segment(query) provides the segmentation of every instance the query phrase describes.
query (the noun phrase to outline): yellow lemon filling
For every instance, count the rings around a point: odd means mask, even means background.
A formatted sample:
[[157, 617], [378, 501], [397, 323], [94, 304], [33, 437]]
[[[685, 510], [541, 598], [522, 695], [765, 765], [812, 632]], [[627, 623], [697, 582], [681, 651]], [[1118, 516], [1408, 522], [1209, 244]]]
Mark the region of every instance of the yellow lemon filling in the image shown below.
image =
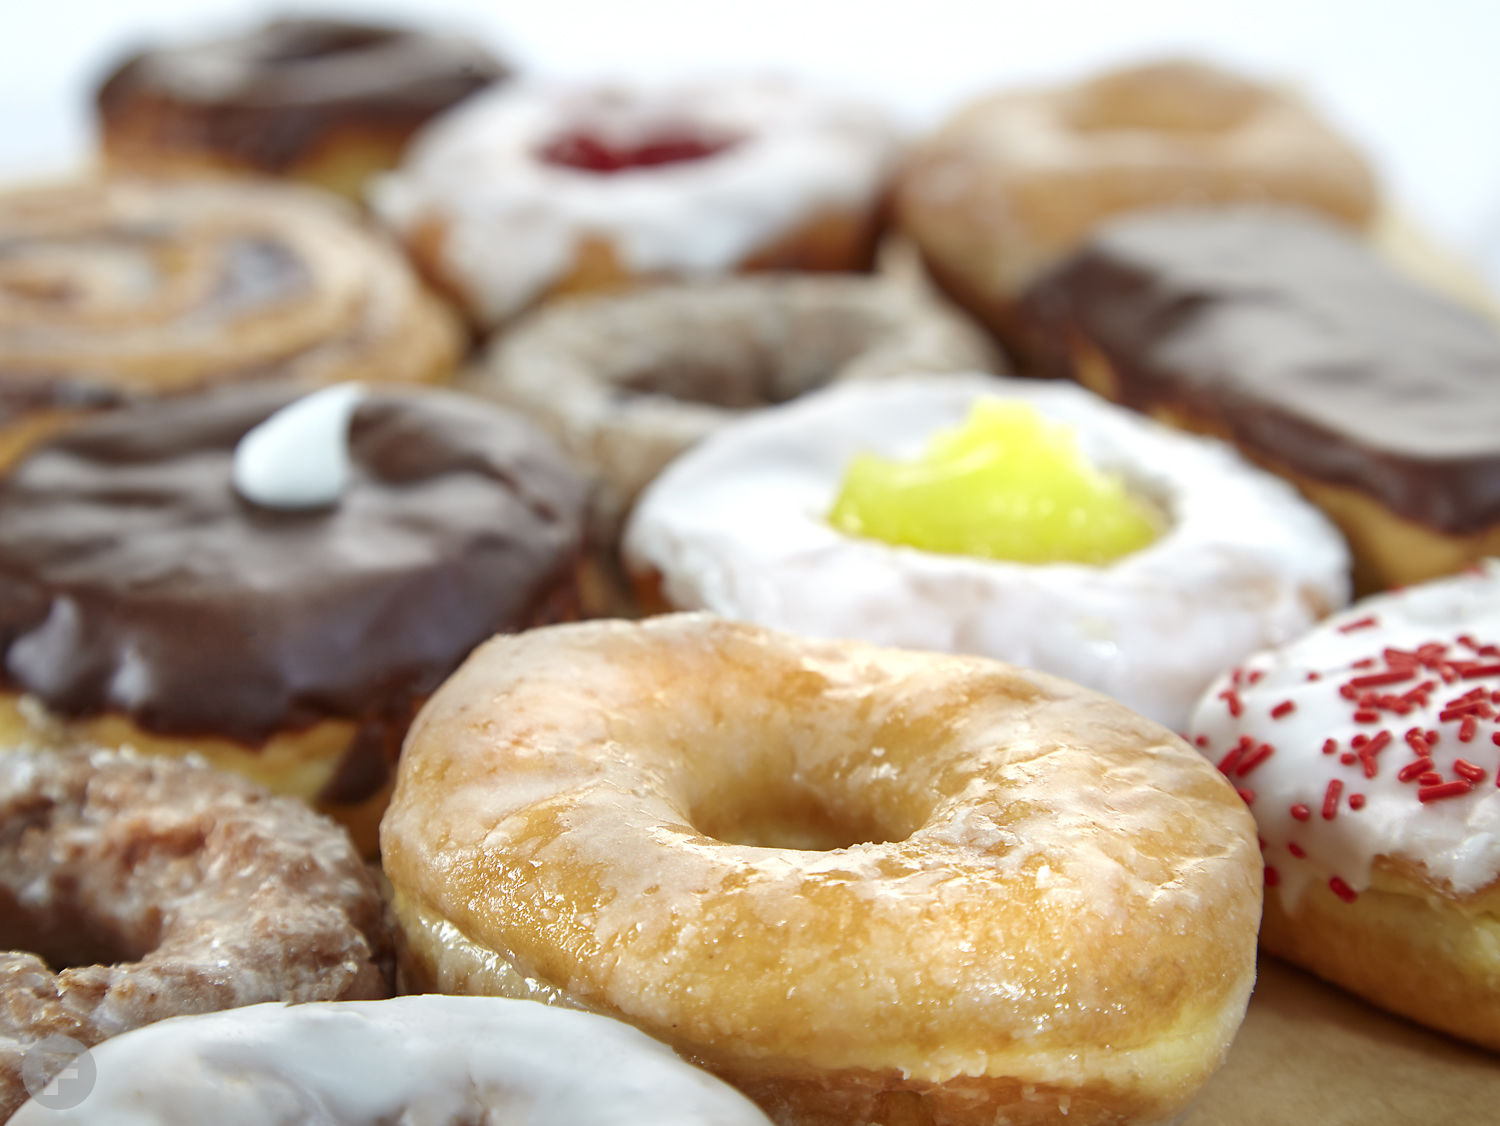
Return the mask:
[[934, 434], [925, 452], [912, 461], [895, 461], [864, 453], [852, 460], [828, 520], [845, 533], [939, 553], [1030, 563], [1108, 563], [1150, 544], [1159, 534], [1159, 517], [1150, 505], [1130, 493], [1120, 475], [1103, 472], [1087, 461], [1070, 426], [1047, 420], [1031, 405], [980, 399], [960, 426]]

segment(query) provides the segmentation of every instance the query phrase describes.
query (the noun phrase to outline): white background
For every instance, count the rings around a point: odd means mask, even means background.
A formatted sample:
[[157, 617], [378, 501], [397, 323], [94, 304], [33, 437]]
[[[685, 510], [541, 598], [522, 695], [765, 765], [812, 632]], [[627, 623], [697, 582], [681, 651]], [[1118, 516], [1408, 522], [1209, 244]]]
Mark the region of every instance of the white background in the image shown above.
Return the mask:
[[275, 11], [315, 10], [363, 13], [473, 32], [533, 72], [578, 75], [669, 75], [754, 66], [808, 74], [881, 98], [915, 127], [931, 123], [965, 96], [1011, 83], [1066, 78], [1110, 62], [1164, 53], [1197, 53], [1303, 87], [1374, 157], [1393, 196], [1448, 246], [1481, 265], [1500, 286], [1500, 3], [1495, 0], [1248, 0], [1226, 5], [1207, 0], [901, 0], [488, 0], [413, 0], [407, 3], [267, 3], [253, 0], [0, 0], [0, 178], [32, 177], [76, 167], [89, 156], [88, 99], [95, 79], [117, 53], [133, 43], [229, 28]]

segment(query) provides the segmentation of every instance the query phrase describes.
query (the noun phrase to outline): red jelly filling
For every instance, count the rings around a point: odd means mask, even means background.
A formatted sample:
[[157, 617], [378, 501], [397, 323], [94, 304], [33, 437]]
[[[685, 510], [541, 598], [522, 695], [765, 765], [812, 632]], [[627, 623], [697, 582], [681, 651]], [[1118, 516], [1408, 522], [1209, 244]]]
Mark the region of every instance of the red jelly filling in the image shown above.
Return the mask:
[[540, 157], [546, 163], [598, 174], [610, 174], [625, 171], [700, 160], [714, 156], [737, 144], [737, 138], [709, 138], [682, 133], [662, 133], [649, 136], [639, 142], [622, 144], [585, 131], [578, 131], [554, 139], [540, 150]]

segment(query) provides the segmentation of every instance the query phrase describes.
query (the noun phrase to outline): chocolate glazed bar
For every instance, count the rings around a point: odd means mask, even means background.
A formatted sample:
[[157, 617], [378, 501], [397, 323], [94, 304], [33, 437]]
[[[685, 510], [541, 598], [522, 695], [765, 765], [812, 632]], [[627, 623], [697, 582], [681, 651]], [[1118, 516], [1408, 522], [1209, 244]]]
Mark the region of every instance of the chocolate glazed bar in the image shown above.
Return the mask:
[[1356, 583], [1363, 591], [1407, 584], [1456, 570], [1485, 554], [1500, 552], [1500, 332], [1488, 319], [1409, 282], [1358, 241], [1317, 219], [1293, 211], [1239, 210], [1154, 212], [1117, 222], [1028, 290], [1021, 304], [1024, 347], [1034, 371], [1075, 379], [1111, 399], [1187, 429], [1224, 436], [1248, 456], [1293, 481], [1340, 525], [1354, 550]]

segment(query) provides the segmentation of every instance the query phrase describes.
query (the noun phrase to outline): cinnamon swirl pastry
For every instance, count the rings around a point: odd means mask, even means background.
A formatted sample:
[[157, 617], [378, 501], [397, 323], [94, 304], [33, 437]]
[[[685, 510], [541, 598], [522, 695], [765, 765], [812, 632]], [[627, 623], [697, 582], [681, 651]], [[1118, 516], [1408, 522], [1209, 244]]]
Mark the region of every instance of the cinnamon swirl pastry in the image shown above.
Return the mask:
[[369, 381], [433, 381], [449, 374], [460, 352], [462, 337], [451, 315], [421, 287], [398, 253], [364, 230], [341, 206], [309, 191], [265, 184], [177, 183], [118, 179], [56, 188], [0, 193], [0, 464], [78, 410], [272, 377], [320, 384], [354, 378]]

